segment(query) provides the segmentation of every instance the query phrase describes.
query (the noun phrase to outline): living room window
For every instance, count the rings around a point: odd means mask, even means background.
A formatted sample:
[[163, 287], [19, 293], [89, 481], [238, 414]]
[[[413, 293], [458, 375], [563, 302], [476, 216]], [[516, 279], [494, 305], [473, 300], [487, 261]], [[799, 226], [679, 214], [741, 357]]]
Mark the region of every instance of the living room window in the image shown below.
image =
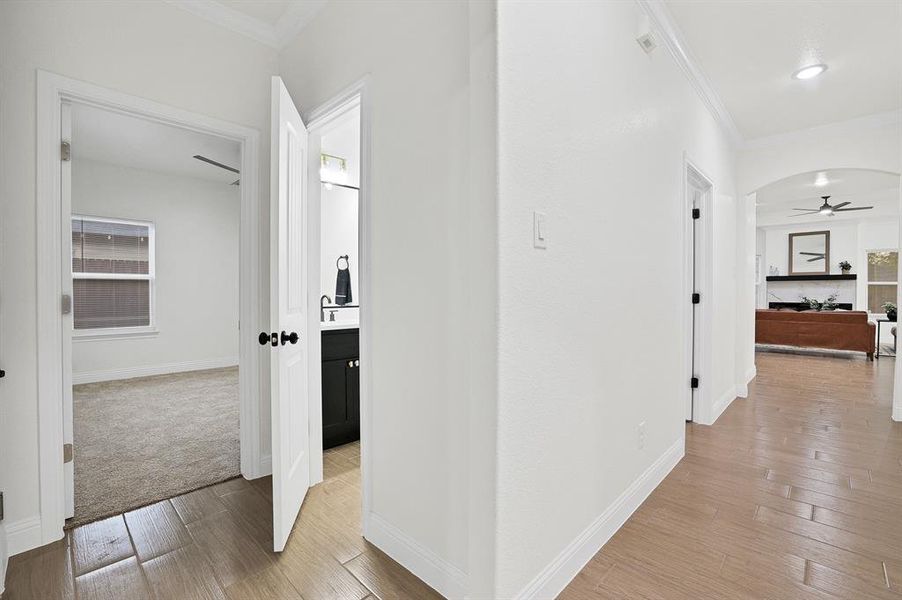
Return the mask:
[[150, 330], [153, 323], [152, 306], [152, 289], [154, 278], [154, 228], [152, 223], [108, 218], [72, 216], [72, 265], [74, 329], [83, 334], [112, 334]]
[[889, 302], [895, 303], [897, 298], [898, 276], [898, 250], [876, 250], [867, 252], [867, 298], [868, 312], [874, 314], [885, 314], [884, 303]]

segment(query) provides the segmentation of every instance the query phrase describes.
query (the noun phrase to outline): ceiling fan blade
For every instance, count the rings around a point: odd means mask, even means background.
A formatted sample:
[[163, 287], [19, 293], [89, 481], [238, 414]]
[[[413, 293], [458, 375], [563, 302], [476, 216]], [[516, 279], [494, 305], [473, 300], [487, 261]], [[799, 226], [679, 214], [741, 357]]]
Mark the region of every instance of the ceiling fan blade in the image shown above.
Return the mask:
[[788, 216], [790, 217], [809, 216], [817, 214], [820, 211], [813, 211], [809, 212], [790, 215]]
[[838, 209], [852, 203], [849, 201], [845, 201], [847, 202], [842, 202], [837, 204], [832, 207], [834, 211], [835, 210]]
[[820, 210], [818, 209], [810, 209], [796, 208], [791, 209], [793, 210], [811, 212], [817, 212]]
[[864, 210], [872, 209], [874, 207], [872, 206], [868, 206], [866, 207], [856, 207], [850, 208], [834, 209], [834, 211], [843, 212], [849, 211]]
[[194, 155], [193, 158], [212, 165], [229, 171], [237, 174], [241, 174], [239, 170], [209, 158], [205, 157], [201, 155]]
[[815, 262], [821, 260], [825, 260], [825, 257], [823, 256], [819, 256], [821, 257], [817, 257], [809, 259], [805, 262]]

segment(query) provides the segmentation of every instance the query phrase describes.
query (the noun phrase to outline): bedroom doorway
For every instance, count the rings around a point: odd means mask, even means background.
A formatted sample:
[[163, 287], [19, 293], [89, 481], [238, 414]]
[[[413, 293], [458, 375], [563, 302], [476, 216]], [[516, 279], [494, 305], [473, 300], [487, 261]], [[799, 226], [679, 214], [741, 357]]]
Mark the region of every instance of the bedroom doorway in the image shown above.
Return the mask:
[[67, 432], [72, 446], [67, 445], [67, 527], [129, 511], [240, 475], [238, 335], [239, 303], [240, 143], [76, 102], [63, 102], [60, 118], [65, 142], [61, 180], [64, 237], [71, 242], [63, 248], [64, 353], [73, 384], [64, 390]]

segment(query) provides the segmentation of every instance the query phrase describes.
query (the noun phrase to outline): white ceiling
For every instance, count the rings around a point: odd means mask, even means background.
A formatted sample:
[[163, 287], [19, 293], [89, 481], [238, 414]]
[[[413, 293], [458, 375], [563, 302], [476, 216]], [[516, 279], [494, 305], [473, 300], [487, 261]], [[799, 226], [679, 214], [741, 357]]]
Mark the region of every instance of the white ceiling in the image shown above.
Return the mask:
[[274, 27], [290, 6], [297, 3], [293, 0], [218, 0], [218, 2], [228, 8], [242, 13], [248, 16], [265, 22]]
[[757, 191], [756, 201], [758, 205], [774, 205], [792, 203], [812, 203], [821, 202], [820, 196], [831, 195], [831, 203], [834, 198], [840, 198], [844, 201], [857, 194], [867, 194], [881, 190], [892, 189], [899, 193], [900, 177], [890, 173], [861, 169], [829, 169], [795, 175], [770, 184]]
[[[899, 201], [900, 179], [898, 175], [877, 171], [858, 169], [831, 169], [795, 175], [773, 183], [760, 189], [756, 197], [759, 226], [764, 225], [870, 219], [899, 215]], [[816, 208], [822, 204], [821, 196], [830, 195], [829, 204], [834, 205], [841, 202], [851, 202], [850, 208], [873, 205], [874, 209], [839, 213], [831, 217], [822, 215], [800, 215], [794, 208]]]
[[296, 37], [329, 0], [166, 0], [171, 4], [213, 23], [256, 40], [277, 49], [282, 47]]
[[236, 174], [192, 158], [196, 153], [235, 168], [240, 168], [240, 146], [238, 142], [150, 121], [81, 104], [72, 104], [72, 155], [74, 160], [87, 159], [127, 167], [197, 178], [229, 185], [240, 177]]
[[[902, 102], [902, 3], [893, 1], [815, 1], [803, 0], [783, 1], [665, 0], [671, 16], [681, 31], [691, 53], [723, 102], [744, 138], [749, 139], [822, 125], [870, 114], [900, 109]], [[830, 67], [822, 76], [806, 81], [795, 80], [790, 75], [802, 66], [824, 62]]]

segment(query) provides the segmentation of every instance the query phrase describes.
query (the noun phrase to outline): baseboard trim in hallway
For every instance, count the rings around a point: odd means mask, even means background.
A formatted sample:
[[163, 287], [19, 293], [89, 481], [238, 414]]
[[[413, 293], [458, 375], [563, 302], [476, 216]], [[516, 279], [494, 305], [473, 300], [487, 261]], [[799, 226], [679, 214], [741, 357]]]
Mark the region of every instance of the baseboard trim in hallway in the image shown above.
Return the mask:
[[581, 533], [537, 576], [522, 590], [514, 597], [518, 600], [556, 598], [590, 560], [599, 551], [664, 479], [683, 457], [685, 452], [685, 437], [681, 437], [669, 448], [644, 472], [588, 527]]
[[446, 598], [462, 598], [466, 595], [467, 585], [467, 577], [465, 573], [424, 547], [391, 524], [374, 513], [369, 513], [366, 539]]

